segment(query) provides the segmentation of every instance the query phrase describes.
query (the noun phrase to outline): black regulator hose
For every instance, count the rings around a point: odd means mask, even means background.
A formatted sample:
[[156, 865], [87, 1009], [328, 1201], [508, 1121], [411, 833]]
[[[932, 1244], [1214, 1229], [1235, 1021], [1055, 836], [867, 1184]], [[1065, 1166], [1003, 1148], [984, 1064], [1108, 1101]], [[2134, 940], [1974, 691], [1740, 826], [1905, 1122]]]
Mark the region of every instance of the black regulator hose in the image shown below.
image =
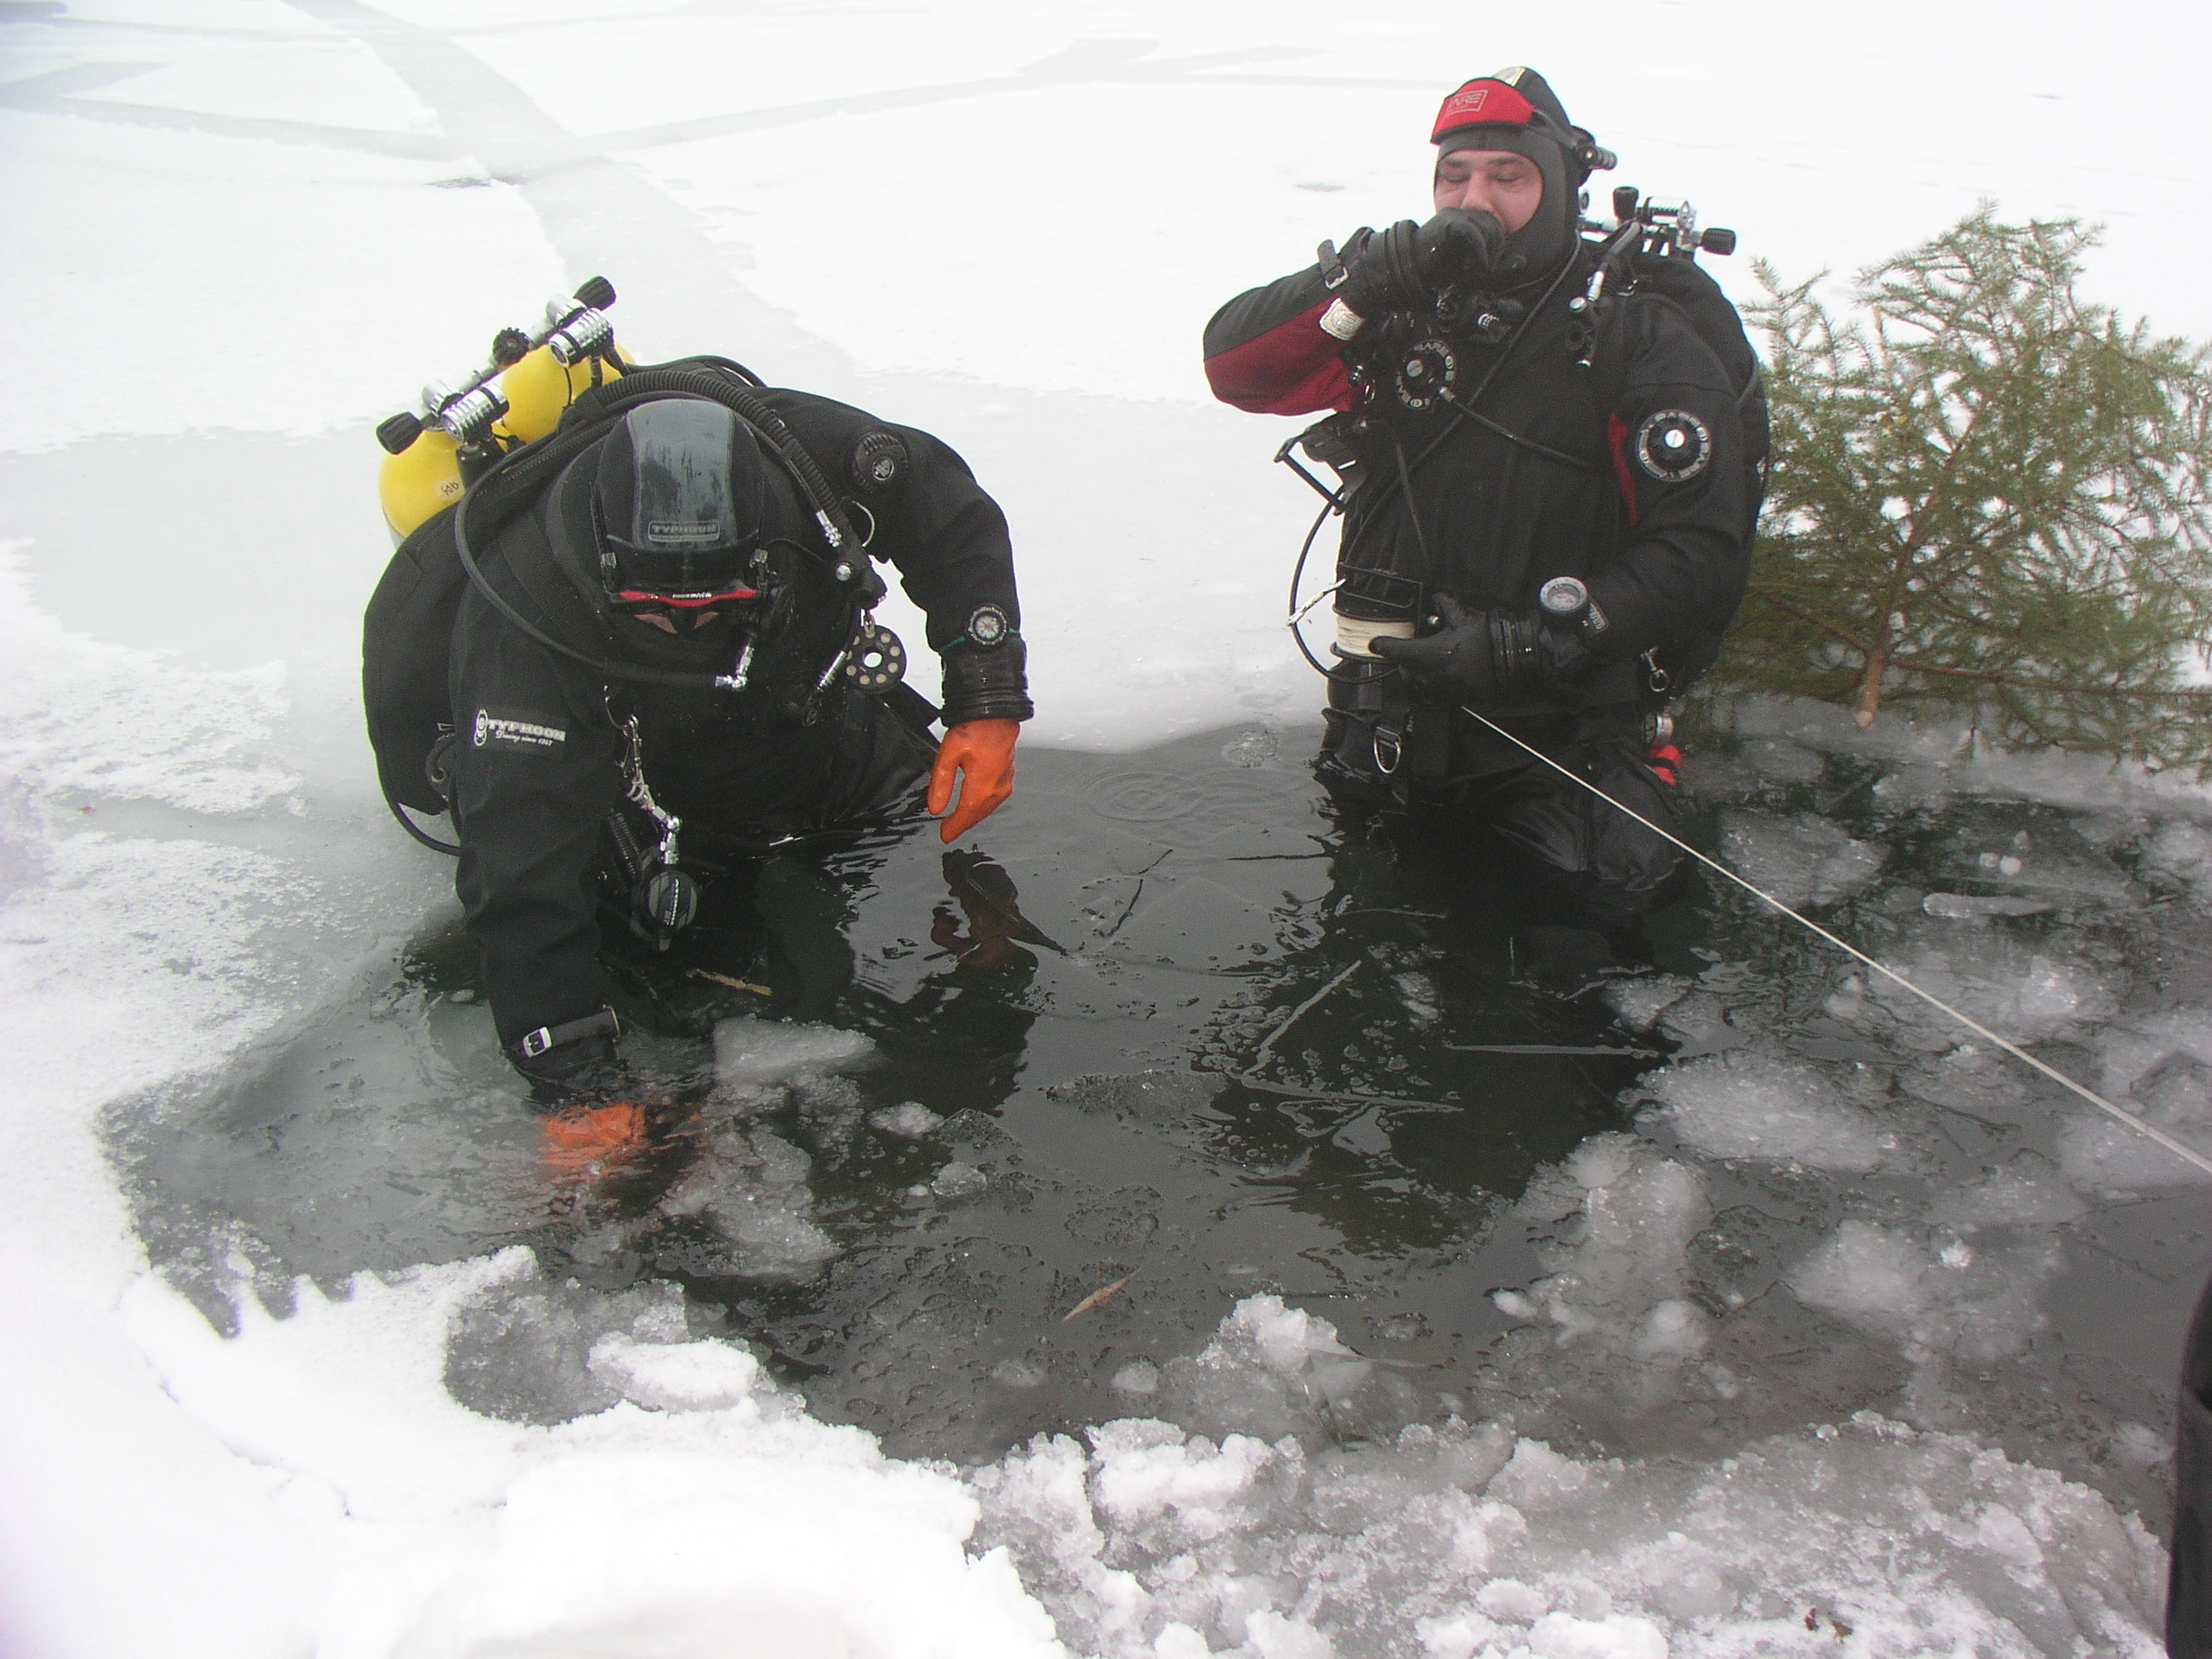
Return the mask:
[[[494, 514], [579, 455], [617, 415], [645, 403], [676, 398], [698, 398], [727, 406], [764, 439], [812, 506], [836, 556], [851, 564], [848, 580], [858, 586], [857, 603], [880, 597], [882, 588], [825, 474], [774, 410], [741, 377], [750, 374], [739, 365], [717, 363], [711, 369], [663, 365], [640, 368], [579, 396], [555, 434], [499, 459], [465, 494], [455, 510], [454, 531], [457, 555], [473, 585], [506, 620], [535, 641], [607, 677], [696, 690], [716, 690], [723, 676], [613, 662], [563, 642], [523, 615], [486, 577], [469, 543], [471, 508]], [[496, 535], [514, 516], [512, 512], [493, 519], [491, 533]]]

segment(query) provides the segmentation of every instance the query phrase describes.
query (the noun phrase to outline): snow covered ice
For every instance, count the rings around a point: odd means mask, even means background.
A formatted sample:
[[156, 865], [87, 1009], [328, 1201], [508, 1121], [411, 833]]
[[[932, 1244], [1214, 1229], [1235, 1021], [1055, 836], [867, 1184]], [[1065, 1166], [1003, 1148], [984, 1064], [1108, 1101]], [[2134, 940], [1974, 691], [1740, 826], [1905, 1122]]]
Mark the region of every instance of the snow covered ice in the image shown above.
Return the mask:
[[[2069, 10], [1875, 6], [1843, 31], [1815, 9], [1592, 6], [1486, 20], [1471, 63], [1463, 9], [1353, 16], [1318, 3], [815, 6], [76, 0], [0, 8], [0, 154], [16, 334], [0, 371], [0, 851], [10, 1021], [0, 1214], [0, 1647], [43, 1656], [974, 1655], [1330, 1659], [2155, 1652], [2174, 1351], [2208, 1252], [2196, 1174], [1717, 887], [1654, 976], [1561, 1004], [1518, 986], [1502, 945], [1349, 855], [1325, 858], [1302, 755], [1314, 690], [1281, 639], [1279, 595], [1308, 504], [1265, 460], [1290, 429], [1210, 404], [1194, 347], [1211, 308], [1353, 227], [1418, 209], [1424, 118], [1442, 86], [1513, 59], [1539, 64], [1645, 188], [1687, 195], [1789, 275], [1855, 269], [1994, 196], [2006, 211], [2107, 221], [2091, 284], [2164, 330], [2209, 336], [2199, 219], [2171, 214], [2206, 26], [2165, 7]], [[454, 931], [448, 868], [400, 837], [374, 797], [354, 678], [359, 609], [385, 558], [368, 429], [554, 292], [603, 271], [634, 350], [709, 350], [946, 435], [1015, 523], [1039, 704], [1017, 799], [984, 836], [1049, 944], [988, 990], [934, 949], [934, 906], [957, 911], [934, 848], [896, 848], [848, 890], [850, 990], [836, 1017], [747, 1018], [651, 1050], [713, 1103], [645, 1198], [548, 1221], [537, 1144]], [[1688, 768], [1701, 844], [2186, 1141], [2212, 1149], [2212, 802], [2185, 779], [1962, 753], [1958, 734], [1762, 704]], [[2056, 143], [2110, 85], [2130, 88], [2126, 144]]]

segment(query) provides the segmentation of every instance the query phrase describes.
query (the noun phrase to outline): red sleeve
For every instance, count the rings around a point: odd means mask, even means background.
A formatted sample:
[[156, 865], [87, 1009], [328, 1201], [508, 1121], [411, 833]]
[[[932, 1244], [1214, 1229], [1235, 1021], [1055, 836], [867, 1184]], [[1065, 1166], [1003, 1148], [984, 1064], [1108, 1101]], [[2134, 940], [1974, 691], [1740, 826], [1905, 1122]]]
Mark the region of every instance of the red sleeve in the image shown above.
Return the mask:
[[1213, 391], [1220, 400], [1251, 412], [1294, 415], [1351, 407], [1351, 385], [1341, 355], [1341, 343], [1321, 329], [1319, 320], [1331, 301], [1317, 270], [1309, 270], [1240, 296], [1220, 309], [1205, 332], [1205, 372]]

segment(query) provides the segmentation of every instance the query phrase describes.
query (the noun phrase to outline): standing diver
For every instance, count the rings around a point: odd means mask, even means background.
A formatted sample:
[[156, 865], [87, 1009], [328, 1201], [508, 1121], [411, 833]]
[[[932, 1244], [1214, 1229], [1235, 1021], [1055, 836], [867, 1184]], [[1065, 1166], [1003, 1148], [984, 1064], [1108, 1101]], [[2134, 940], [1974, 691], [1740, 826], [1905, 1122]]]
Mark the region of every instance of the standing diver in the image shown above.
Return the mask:
[[1297, 442], [1344, 480], [1329, 501], [1344, 518], [1335, 585], [1336, 646], [1317, 774], [1342, 807], [1493, 836], [1526, 872], [1525, 895], [1547, 921], [1611, 938], [1630, 930], [1678, 862], [1676, 849], [1484, 723], [1490, 721], [1658, 824], [1671, 825], [1672, 750], [1647, 720], [1711, 662], [1744, 590], [1750, 539], [1760, 502], [1767, 423], [1754, 359], [1732, 308], [1689, 255], [1732, 248], [1731, 232], [1696, 232], [1692, 214], [1615, 192], [1619, 228], [1594, 241], [1580, 235], [1588, 175], [1612, 163], [1535, 73], [1517, 67], [1468, 82], [1445, 99], [1433, 126], [1433, 218], [1354, 234], [1340, 254], [1325, 242], [1314, 265], [1230, 301], [1205, 331], [1205, 369], [1219, 398], [1256, 413], [1336, 412]]
[[[941, 829], [949, 843], [1010, 797], [1018, 725], [1033, 714], [1005, 517], [957, 454], [934, 437], [808, 393], [764, 387], [734, 364], [704, 358], [640, 370], [631, 365], [569, 407], [557, 432], [512, 454], [407, 537], [368, 610], [365, 676], [372, 735], [394, 807], [450, 808], [460, 855], [457, 884], [500, 1044], [544, 1104], [603, 1099], [626, 1082], [599, 950], [601, 907], [626, 912], [631, 930], [664, 948], [697, 910], [700, 846], [761, 849], [824, 830], [858, 828], [957, 803]], [[931, 744], [930, 704], [899, 682], [904, 652], [869, 613], [880, 589], [870, 558], [895, 565], [943, 662], [943, 741]], [[435, 650], [442, 687], [404, 669]]]

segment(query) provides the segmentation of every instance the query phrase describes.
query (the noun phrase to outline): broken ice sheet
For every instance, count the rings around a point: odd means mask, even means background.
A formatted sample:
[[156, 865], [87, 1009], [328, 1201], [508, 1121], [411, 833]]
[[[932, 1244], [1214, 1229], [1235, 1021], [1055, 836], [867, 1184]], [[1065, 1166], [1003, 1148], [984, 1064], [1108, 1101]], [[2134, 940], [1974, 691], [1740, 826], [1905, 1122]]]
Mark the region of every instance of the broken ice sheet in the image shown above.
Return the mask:
[[945, 1120], [941, 1116], [917, 1102], [910, 1101], [869, 1113], [868, 1122], [880, 1132], [896, 1139], [912, 1141], [925, 1138], [940, 1128]]
[[719, 1021], [714, 1034], [717, 1084], [726, 1090], [748, 1090], [789, 1083], [801, 1077], [830, 1076], [863, 1070], [876, 1061], [876, 1046], [863, 1034], [826, 1026], [782, 1022], [747, 1016]]
[[[1459, 1659], [1530, 1654], [1542, 1659], [1700, 1659], [1799, 1649], [1809, 1608], [1820, 1609], [1802, 1650], [1828, 1652], [1848, 1624], [1854, 1652], [1880, 1655], [2152, 1653], [2164, 1557], [2144, 1528], [2093, 1491], [1960, 1435], [1919, 1432], [1864, 1412], [1847, 1422], [1757, 1440], [1727, 1459], [1580, 1458], [1495, 1424], [1409, 1427], [1394, 1436], [1314, 1451], [1291, 1436], [1198, 1435], [1160, 1419], [1122, 1420], [1075, 1437], [1043, 1434], [971, 1477], [982, 1513], [971, 1548], [1006, 1548], [1073, 1650], [1116, 1659], [1183, 1659], [1225, 1651], [1262, 1659]], [[1240, 1303], [1209, 1350], [1221, 1385], [1281, 1389], [1338, 1344], [1323, 1320], [1288, 1327], [1280, 1303]], [[1628, 1180], [1649, 1166], [1618, 1159], [1595, 1174]]]
[[1722, 856], [1743, 878], [1791, 907], [1830, 905], [1866, 887], [1878, 874], [1889, 853], [1885, 842], [1855, 840], [1831, 820], [1809, 812], [1785, 818], [1747, 809], [1729, 812], [1721, 834]]
[[1863, 1173], [1900, 1160], [1898, 1137], [1875, 1116], [1842, 1097], [1827, 1071], [1751, 1051], [1739, 1051], [1664, 1068], [1647, 1079], [1641, 1090], [1659, 1103], [1658, 1114], [1686, 1144], [1713, 1158], [1800, 1164], [1825, 1171]]
[[2038, 1297], [2042, 1282], [2059, 1265], [2056, 1243], [2048, 1238], [2002, 1253], [1978, 1252], [1958, 1240], [1918, 1236], [1906, 1230], [1847, 1218], [1824, 1243], [1789, 1271], [1786, 1281], [1800, 1300], [1872, 1332], [1898, 1341], [1915, 1364], [1952, 1355], [1978, 1366], [2017, 1353], [2044, 1324]]
[[837, 1246], [812, 1219], [812, 1199], [806, 1183], [811, 1161], [803, 1151], [765, 1128], [728, 1123], [708, 1135], [698, 1160], [661, 1200], [656, 1211], [662, 1217], [694, 1219], [705, 1224], [723, 1248], [712, 1267], [718, 1275], [763, 1282], [793, 1282], [805, 1280], [839, 1254]]
[[[2106, 1094], [2152, 1124], [2200, 1151], [2212, 1154], [2212, 1009], [2183, 1008], [2100, 1032], [2096, 1041]], [[2174, 1152], [2107, 1116], [2089, 1108], [2069, 1115], [2059, 1138], [2060, 1161], [2068, 1179], [2086, 1192], [2127, 1192], [2202, 1184], [2212, 1177]]]

